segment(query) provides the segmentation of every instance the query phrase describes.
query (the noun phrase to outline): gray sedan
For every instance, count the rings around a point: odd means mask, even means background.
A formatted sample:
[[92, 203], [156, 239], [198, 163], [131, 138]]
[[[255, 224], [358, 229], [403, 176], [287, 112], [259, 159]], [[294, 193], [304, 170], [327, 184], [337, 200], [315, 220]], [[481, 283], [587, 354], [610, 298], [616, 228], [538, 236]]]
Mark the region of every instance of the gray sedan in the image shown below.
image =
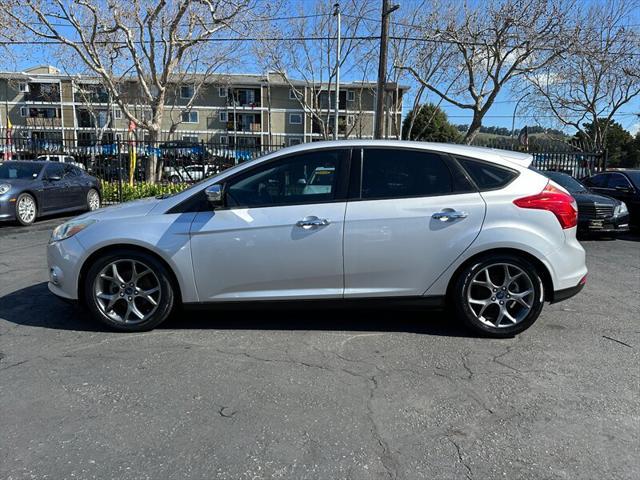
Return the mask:
[[42, 161], [7, 161], [0, 163], [0, 220], [12, 220], [24, 225], [32, 224], [38, 216], [80, 210], [95, 210], [99, 208], [101, 202], [99, 181], [74, 165]]

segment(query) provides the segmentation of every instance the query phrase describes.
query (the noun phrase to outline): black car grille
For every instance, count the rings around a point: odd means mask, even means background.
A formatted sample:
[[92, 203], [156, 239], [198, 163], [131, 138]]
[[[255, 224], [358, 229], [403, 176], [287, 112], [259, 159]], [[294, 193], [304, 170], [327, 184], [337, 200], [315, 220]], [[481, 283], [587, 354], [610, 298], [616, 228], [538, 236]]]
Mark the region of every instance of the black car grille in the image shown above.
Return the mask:
[[595, 205], [579, 205], [579, 214], [581, 218], [588, 219], [594, 219], [607, 218], [612, 216], [614, 211], [614, 205]]

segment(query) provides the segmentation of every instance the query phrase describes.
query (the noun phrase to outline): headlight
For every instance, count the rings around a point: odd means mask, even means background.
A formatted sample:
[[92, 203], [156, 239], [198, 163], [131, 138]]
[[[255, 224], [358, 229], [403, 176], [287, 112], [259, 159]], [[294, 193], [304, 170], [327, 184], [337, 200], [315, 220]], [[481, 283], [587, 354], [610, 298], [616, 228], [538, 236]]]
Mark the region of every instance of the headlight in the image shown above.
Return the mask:
[[0, 195], [7, 193], [12, 188], [10, 184], [2, 183], [4, 184], [0, 184]]
[[78, 233], [97, 221], [92, 219], [85, 219], [81, 220], [72, 220], [67, 222], [60, 225], [54, 229], [50, 239], [50, 243], [57, 242], [68, 238]]
[[614, 208], [614, 216], [616, 216], [623, 215], [628, 213], [628, 210], [626, 204], [623, 202], [622, 202]]

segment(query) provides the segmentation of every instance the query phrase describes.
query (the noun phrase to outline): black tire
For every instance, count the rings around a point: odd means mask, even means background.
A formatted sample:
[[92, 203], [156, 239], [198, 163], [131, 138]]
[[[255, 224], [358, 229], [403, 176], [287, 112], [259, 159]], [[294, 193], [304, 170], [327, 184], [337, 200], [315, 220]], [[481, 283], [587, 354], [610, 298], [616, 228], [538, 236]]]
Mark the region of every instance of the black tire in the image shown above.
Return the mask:
[[[15, 218], [17, 222], [21, 225], [26, 226], [32, 225], [37, 217], [38, 214], [37, 203], [34, 197], [30, 194], [26, 193], [23, 193], [18, 196], [14, 205], [15, 211]], [[19, 206], [21, 202], [27, 200], [33, 202], [34, 207], [35, 211], [32, 217], [28, 218], [22, 218], [19, 212]]]
[[[84, 303], [94, 318], [111, 328], [119, 331], [136, 332], [151, 330], [166, 320], [173, 310], [176, 296], [174, 290], [171, 274], [162, 262], [152, 255], [134, 250], [121, 249], [107, 254], [97, 259], [89, 268], [83, 280]], [[95, 294], [99, 274], [106, 267], [117, 261], [125, 262], [129, 261], [136, 261], [148, 267], [153, 273], [158, 281], [160, 294], [155, 310], [148, 318], [136, 323], [123, 323], [107, 315], [98, 304], [98, 300]]]
[[178, 175], [174, 175], [170, 177], [169, 181], [172, 183], [176, 184], [181, 182], [182, 181], [181, 177], [177, 176]]
[[[449, 300], [458, 319], [462, 321], [466, 327], [481, 335], [499, 338], [509, 338], [522, 332], [531, 326], [537, 319], [542, 311], [544, 300], [544, 291], [543, 284], [540, 274], [535, 266], [525, 258], [510, 254], [489, 254], [467, 265], [454, 280], [450, 294]], [[472, 281], [476, 275], [487, 267], [496, 268], [491, 265], [508, 264], [520, 269], [529, 277], [533, 289], [533, 293], [529, 300], [531, 307], [528, 313], [520, 320], [514, 324], [498, 327], [489, 325], [480, 319], [467, 300]], [[506, 302], [515, 308], [519, 306], [515, 301], [505, 299]], [[493, 299], [493, 292], [489, 298]], [[497, 304], [494, 308], [500, 308]]]
[[[92, 188], [88, 190], [86, 197], [86, 210], [89, 211], [93, 211], [99, 209], [101, 205], [101, 199], [100, 194], [97, 189]], [[91, 197], [94, 193], [97, 197], [97, 200], [98, 204], [96, 208], [92, 208], [91, 205]]]

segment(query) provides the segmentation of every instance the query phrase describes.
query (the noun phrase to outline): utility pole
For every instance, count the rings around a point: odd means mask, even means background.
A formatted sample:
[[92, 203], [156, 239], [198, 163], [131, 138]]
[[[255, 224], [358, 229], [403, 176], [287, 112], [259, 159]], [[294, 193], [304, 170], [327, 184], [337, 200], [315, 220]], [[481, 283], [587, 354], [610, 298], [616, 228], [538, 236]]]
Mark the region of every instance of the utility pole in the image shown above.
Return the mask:
[[[336, 77], [335, 100], [334, 123], [333, 139], [338, 140], [339, 116], [339, 104], [340, 82], [341, 42], [341, 21], [340, 4], [335, 2], [333, 16], [337, 16], [337, 36], [336, 59]], [[329, 99], [331, 98], [330, 91], [329, 93]]]
[[382, 15], [380, 41], [380, 49], [378, 73], [376, 104], [374, 138], [379, 139], [383, 138], [384, 126], [384, 96], [386, 84], [387, 51], [389, 31], [389, 17], [391, 13], [399, 8], [399, 5], [389, 6], [389, 0], [382, 0]]

